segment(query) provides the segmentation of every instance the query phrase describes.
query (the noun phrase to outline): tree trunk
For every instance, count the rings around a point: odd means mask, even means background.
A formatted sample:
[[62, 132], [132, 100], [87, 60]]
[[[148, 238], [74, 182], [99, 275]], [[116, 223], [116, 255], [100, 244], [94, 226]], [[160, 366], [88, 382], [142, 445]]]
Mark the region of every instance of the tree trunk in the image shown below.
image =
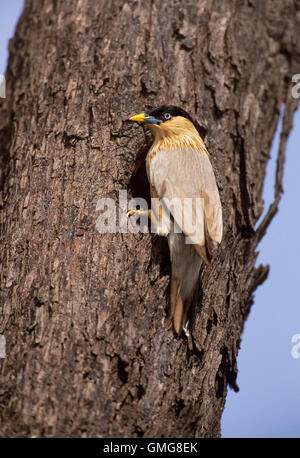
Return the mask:
[[[10, 45], [10, 57], [6, 76], [7, 98], [0, 101], [1, 207], [1, 296], [0, 333], [6, 338], [6, 358], [0, 360], [1, 436], [215, 437], [220, 435], [220, 422], [229, 383], [236, 390], [236, 359], [244, 324], [252, 303], [254, 290], [267, 277], [268, 267], [254, 267], [257, 256], [256, 247], [276, 211], [280, 197], [285, 145], [297, 101], [291, 97], [291, 75], [299, 72], [300, 17], [299, 2], [277, 0], [213, 2], [209, 0], [131, 1], [28, 0]], [[224, 236], [218, 255], [209, 267], [203, 267], [192, 313], [192, 338], [177, 338], [172, 331], [165, 328], [170, 268], [166, 241], [150, 234], [116, 233], [100, 234], [96, 225], [99, 212], [96, 208], [99, 198], [113, 198], [119, 211], [119, 190], [126, 190], [129, 196], [148, 196], [148, 186], [143, 169], [144, 151], [150, 139], [140, 127], [126, 121], [130, 115], [164, 103], [179, 105], [197, 119], [206, 132], [205, 143], [211, 155], [223, 206]], [[254, 226], [263, 210], [262, 189], [270, 149], [282, 103], [286, 104], [279, 152], [275, 200], [266, 217], [255, 231]]]

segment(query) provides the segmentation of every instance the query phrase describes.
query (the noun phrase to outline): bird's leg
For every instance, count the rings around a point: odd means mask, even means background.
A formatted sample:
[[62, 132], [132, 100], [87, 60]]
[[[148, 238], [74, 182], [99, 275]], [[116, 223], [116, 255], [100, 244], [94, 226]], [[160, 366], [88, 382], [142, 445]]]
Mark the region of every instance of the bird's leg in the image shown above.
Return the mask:
[[166, 232], [166, 228], [162, 226], [161, 219], [159, 222], [154, 212], [152, 210], [132, 209], [134, 210], [130, 210], [126, 213], [128, 218], [131, 216], [136, 214], [139, 215], [144, 216], [142, 215], [147, 215], [150, 220], [151, 220], [152, 224], [155, 229], [155, 234], [161, 236], [168, 236], [168, 232]]
[[149, 219], [150, 217], [151, 210], [134, 209], [133, 210], [129, 210], [126, 215], [127, 215], [128, 218], [133, 215], [135, 214], [144, 215], [148, 215]]

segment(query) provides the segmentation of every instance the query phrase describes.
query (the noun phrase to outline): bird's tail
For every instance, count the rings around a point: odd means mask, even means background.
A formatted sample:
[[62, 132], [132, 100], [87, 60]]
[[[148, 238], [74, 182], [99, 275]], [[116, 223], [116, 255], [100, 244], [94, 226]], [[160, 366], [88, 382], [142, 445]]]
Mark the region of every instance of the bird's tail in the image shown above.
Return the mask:
[[200, 269], [202, 264], [202, 259], [197, 253], [194, 246], [191, 244], [185, 244], [185, 237], [183, 233], [173, 233], [173, 232], [168, 235], [169, 250], [170, 249], [172, 275], [171, 278], [170, 305], [170, 318], [173, 322], [174, 328], [177, 334], [180, 335], [186, 323], [188, 311], [192, 301], [195, 289], [199, 276]]

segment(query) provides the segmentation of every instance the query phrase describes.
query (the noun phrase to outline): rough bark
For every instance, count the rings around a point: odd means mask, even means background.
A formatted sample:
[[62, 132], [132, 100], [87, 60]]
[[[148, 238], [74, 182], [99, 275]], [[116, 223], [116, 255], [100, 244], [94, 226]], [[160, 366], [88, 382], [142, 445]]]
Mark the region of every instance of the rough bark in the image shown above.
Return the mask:
[[[251, 306], [255, 289], [267, 277], [268, 267], [254, 267], [257, 256], [256, 247], [276, 211], [280, 197], [285, 145], [297, 101], [290, 97], [292, 73], [299, 73], [300, 16], [299, 2], [277, 0], [255, 1], [122, 1], [28, 0], [10, 45], [10, 55], [7, 76], [7, 99], [0, 101], [1, 205], [1, 297], [0, 332], [6, 337], [7, 357], [0, 361], [0, 402], [1, 436], [44, 436], [211, 437], [220, 435], [220, 420], [229, 384], [236, 389], [236, 359], [244, 324]], [[141, 164], [148, 139], [140, 128], [125, 121], [129, 116], [146, 108], [165, 103], [178, 104], [195, 116], [206, 131], [205, 142], [211, 154], [224, 210], [225, 235], [218, 256], [210, 266], [203, 269], [193, 310], [193, 343], [164, 328], [167, 305], [170, 268], [165, 241], [148, 234], [100, 234], [96, 228], [98, 198], [106, 196], [118, 200], [118, 191], [125, 188], [130, 195], [147, 196], [148, 183], [143, 179]], [[256, 232], [255, 225], [263, 210], [262, 189], [270, 148], [283, 102], [286, 108], [279, 159], [275, 202], [262, 226]]]

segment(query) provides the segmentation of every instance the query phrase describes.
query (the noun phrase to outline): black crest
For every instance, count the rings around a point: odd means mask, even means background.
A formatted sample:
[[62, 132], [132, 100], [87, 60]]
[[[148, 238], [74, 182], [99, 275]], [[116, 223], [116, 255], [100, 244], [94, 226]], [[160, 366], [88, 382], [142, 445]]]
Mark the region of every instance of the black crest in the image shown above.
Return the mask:
[[206, 129], [200, 126], [198, 122], [192, 119], [192, 118], [186, 111], [179, 107], [171, 105], [162, 105], [162, 106], [154, 108], [149, 111], [148, 112], [149, 115], [154, 117], [159, 120], [164, 121], [162, 122], [166, 121], [164, 115], [168, 113], [173, 117], [177, 116], [181, 116], [186, 118], [193, 123], [193, 124], [197, 130], [200, 136], [201, 136], [203, 140], [206, 134]]

